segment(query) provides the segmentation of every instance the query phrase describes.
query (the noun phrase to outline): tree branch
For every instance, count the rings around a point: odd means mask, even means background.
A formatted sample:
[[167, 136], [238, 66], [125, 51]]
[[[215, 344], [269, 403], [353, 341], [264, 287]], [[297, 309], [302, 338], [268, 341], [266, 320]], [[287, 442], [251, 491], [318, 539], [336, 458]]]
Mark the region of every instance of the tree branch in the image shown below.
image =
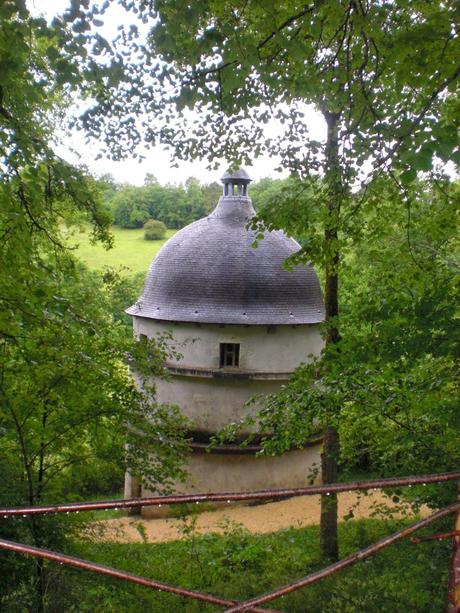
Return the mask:
[[269, 42], [273, 38], [284, 29], [295, 22], [297, 20], [309, 13], [313, 12], [313, 7], [305, 7], [304, 9], [295, 15], [292, 16], [287, 19], [275, 30], [264, 39], [257, 45], [257, 50], [259, 50]]

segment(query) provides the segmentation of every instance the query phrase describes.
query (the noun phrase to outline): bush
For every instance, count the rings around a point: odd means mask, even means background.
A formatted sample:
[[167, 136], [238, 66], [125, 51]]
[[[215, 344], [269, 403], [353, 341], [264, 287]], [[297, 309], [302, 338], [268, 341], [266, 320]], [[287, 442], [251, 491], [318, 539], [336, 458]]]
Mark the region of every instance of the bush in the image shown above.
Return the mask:
[[148, 220], [144, 225], [144, 238], [147, 240], [158, 240], [164, 238], [167, 230], [167, 228], [163, 222], [156, 220]]
[[[113, 543], [101, 540], [75, 539], [66, 552], [141, 575], [193, 589], [210, 592], [232, 600], [243, 600], [323, 568], [325, 563], [320, 560], [319, 528], [313, 525], [300, 529], [286, 529], [271, 534], [255, 535], [230, 521], [220, 524], [221, 534], [213, 533], [198, 535], [190, 515], [182, 529], [183, 539], [165, 543]], [[437, 613], [443, 610], [447, 596], [450, 545], [448, 541], [432, 541], [416, 546], [406, 539], [380, 552], [369, 559], [276, 601], [275, 609], [292, 613], [330, 613], [392, 613], [399, 611], [423, 613]], [[50, 587], [48, 612], [52, 613], [64, 610], [73, 613], [148, 611], [173, 611], [177, 613], [216, 613], [216, 606], [191, 601], [163, 592], [155, 591], [59, 566], [60, 576]], [[369, 519], [340, 523], [339, 528], [342, 557], [346, 556], [411, 523], [412, 519], [407, 521]], [[449, 519], [438, 524], [438, 530], [450, 530]], [[26, 610], [25, 606], [21, 609], [4, 609], [7, 613]]]

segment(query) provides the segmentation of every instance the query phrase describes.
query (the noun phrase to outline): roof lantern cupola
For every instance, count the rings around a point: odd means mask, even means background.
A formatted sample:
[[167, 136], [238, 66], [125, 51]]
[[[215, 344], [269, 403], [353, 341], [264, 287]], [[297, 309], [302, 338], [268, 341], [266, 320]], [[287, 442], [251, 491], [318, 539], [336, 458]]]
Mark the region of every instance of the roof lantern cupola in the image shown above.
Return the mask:
[[248, 193], [248, 185], [251, 181], [250, 177], [242, 167], [237, 170], [230, 169], [223, 175], [222, 180], [224, 186], [223, 195], [226, 196], [247, 197]]

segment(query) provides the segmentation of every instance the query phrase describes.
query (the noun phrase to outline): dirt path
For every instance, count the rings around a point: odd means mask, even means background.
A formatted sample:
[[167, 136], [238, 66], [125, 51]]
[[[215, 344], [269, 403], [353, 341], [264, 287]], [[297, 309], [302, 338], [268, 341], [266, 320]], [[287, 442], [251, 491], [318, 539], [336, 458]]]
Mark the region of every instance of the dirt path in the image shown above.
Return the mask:
[[[201, 513], [196, 516], [196, 532], [202, 534], [208, 532], [222, 532], [227, 521], [239, 523], [252, 533], [267, 533], [291, 527], [298, 528], [319, 523], [320, 515], [319, 496], [306, 496], [254, 506], [231, 506]], [[123, 517], [97, 522], [94, 526], [96, 538], [123, 543], [143, 541], [143, 534], [149, 543], [162, 542], [180, 539], [182, 535], [181, 528], [185, 523], [178, 518], [158, 519], [143, 519], [139, 517]], [[339, 494], [339, 516], [342, 520], [352, 509], [355, 518], [369, 517], [382, 504], [394, 510], [396, 505], [380, 491], [371, 491], [367, 497], [351, 492]], [[429, 514], [429, 510], [425, 507], [421, 511], [421, 516]], [[395, 512], [393, 516], [398, 517], [408, 513]]]

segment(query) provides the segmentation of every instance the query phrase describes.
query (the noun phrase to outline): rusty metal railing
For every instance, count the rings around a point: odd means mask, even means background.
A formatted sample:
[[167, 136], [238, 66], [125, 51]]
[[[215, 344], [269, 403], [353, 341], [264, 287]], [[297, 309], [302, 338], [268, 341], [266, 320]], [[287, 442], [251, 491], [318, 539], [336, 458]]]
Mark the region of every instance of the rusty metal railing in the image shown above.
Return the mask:
[[[63, 565], [78, 568], [143, 586], [189, 598], [213, 604], [230, 607], [237, 603], [231, 600], [221, 598], [211, 595], [188, 589], [175, 586], [143, 577], [124, 571], [107, 566], [85, 560], [72, 556], [62, 554], [48, 550], [7, 540], [0, 539], [0, 548], [15, 552], [53, 561]], [[270, 610], [250, 606], [249, 610], [259, 613], [266, 613]]]
[[261, 500], [276, 500], [301, 496], [338, 493], [350, 491], [358, 491], [418, 485], [425, 485], [456, 480], [460, 480], [460, 471], [452, 472], [395, 478], [391, 478], [314, 486], [299, 488], [269, 489], [250, 492], [228, 492], [173, 495], [99, 501], [87, 503], [74, 503], [51, 505], [30, 506], [11, 508], [0, 508], [0, 517], [28, 515], [38, 515], [52, 513], [68, 513], [84, 511], [105, 510], [117, 510], [147, 506], [155, 506], [191, 503], [214, 502], [230, 502]]
[[[268, 609], [259, 607], [289, 593], [316, 582], [375, 554], [384, 548], [402, 539], [450, 514], [456, 514], [458, 523], [460, 516], [460, 500], [423, 519], [319, 571], [314, 572], [286, 585], [246, 601], [239, 602], [204, 593], [175, 586], [78, 558], [0, 538], [0, 549], [3, 549], [54, 561], [64, 565], [75, 567], [138, 584], [154, 589], [226, 607], [226, 613], [234, 613], [246, 611], [267, 612]], [[447, 473], [334, 484], [301, 488], [290, 488], [249, 492], [234, 492], [146, 497], [142, 498], [27, 507], [5, 508], [0, 509], [0, 518], [6, 519], [19, 516], [44, 515], [51, 513], [70, 513], [84, 511], [135, 508], [145, 506], [208, 502], [229, 502], [255, 500], [275, 500], [299, 496], [337, 493], [347, 491], [353, 491], [422, 485], [437, 483], [460, 479], [460, 471]], [[460, 605], [460, 548], [458, 536], [454, 536], [452, 563], [449, 585], [449, 613], [458, 612]]]
[[239, 613], [250, 610], [254, 606], [262, 605], [301, 588], [310, 585], [339, 571], [357, 562], [365, 559], [375, 554], [384, 548], [408, 536], [414, 532], [440, 519], [460, 510], [460, 502], [457, 502], [391, 535], [384, 538], [370, 546], [352, 554], [349, 556], [321, 570], [308, 575], [294, 582], [252, 599], [238, 604], [231, 608], [226, 610], [226, 613]]

